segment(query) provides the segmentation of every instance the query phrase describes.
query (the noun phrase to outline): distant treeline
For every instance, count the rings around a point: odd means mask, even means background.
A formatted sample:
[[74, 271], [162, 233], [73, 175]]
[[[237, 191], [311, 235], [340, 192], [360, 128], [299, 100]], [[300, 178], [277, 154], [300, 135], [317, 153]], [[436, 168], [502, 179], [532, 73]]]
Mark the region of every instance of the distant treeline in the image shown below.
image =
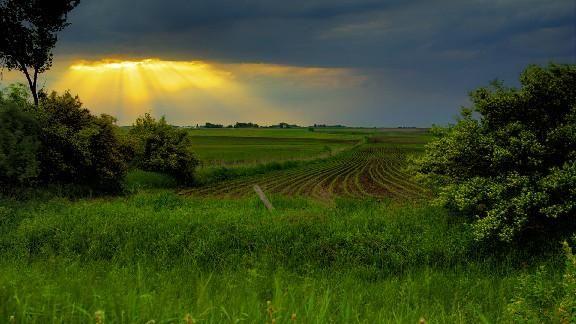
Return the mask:
[[278, 124], [267, 126], [262, 126], [255, 123], [249, 122], [237, 122], [233, 125], [229, 125], [225, 126], [222, 124], [216, 124], [208, 122], [206, 122], [205, 125], [201, 126], [197, 125], [196, 128], [301, 128], [303, 127], [295, 124], [290, 124], [283, 122], [282, 122]]
[[347, 126], [341, 125], [333, 125], [319, 124], [315, 124], [311, 127], [318, 128], [347, 128]]
[[[259, 125], [255, 123], [249, 122], [248, 123], [242, 122], [238, 122], [225, 126], [221, 124], [207, 122], [203, 125], [196, 125], [196, 128], [307, 128], [311, 129], [316, 128], [379, 128], [377, 127], [351, 127], [343, 125], [338, 124], [334, 125], [320, 124], [314, 124], [311, 126], [302, 126], [295, 124], [290, 124], [283, 122], [277, 124], [271, 125]], [[402, 129], [416, 129], [419, 127], [411, 126], [399, 126], [395, 128]]]

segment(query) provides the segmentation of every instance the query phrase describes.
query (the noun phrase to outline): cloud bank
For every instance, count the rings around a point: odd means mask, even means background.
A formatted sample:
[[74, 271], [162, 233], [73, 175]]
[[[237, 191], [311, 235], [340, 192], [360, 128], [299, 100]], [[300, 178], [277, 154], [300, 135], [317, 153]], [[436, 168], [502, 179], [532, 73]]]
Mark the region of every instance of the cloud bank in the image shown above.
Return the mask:
[[[304, 0], [282, 1], [258, 0], [174, 0], [170, 1], [144, 0], [101, 0], [83, 2], [70, 16], [71, 25], [61, 35], [57, 50], [55, 70], [45, 77], [47, 86], [62, 83], [58, 78], [67, 75], [69, 67], [80, 59], [97, 62], [103, 59], [140, 60], [153, 57], [168, 62], [207, 62], [212, 68], [225, 73], [231, 81], [250, 94], [251, 100], [224, 104], [207, 98], [222, 96], [217, 92], [201, 94], [191, 89], [149, 100], [151, 111], [164, 114], [176, 122], [182, 124], [206, 121], [225, 122], [234, 119], [250, 120], [284, 118], [292, 122], [326, 122], [369, 126], [428, 125], [450, 122], [461, 105], [467, 104], [467, 92], [497, 77], [515, 85], [519, 72], [528, 64], [544, 64], [548, 62], [576, 63], [575, 1], [571, 0], [542, 1], [538, 0], [405, 1], [351, 0]], [[91, 108], [125, 114], [125, 107], [111, 103], [105, 108]], [[266, 109], [277, 115], [241, 107], [268, 105]], [[101, 87], [100, 92], [113, 91]]]

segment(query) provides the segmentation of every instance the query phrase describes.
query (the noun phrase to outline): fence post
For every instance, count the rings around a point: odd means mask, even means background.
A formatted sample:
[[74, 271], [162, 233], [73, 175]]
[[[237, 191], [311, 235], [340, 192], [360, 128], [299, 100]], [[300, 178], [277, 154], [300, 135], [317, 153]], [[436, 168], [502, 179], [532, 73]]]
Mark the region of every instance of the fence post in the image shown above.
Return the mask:
[[268, 210], [270, 211], [274, 210], [274, 208], [270, 201], [269, 201], [264, 193], [260, 187], [257, 184], [253, 186], [254, 191], [257, 193], [260, 199]]

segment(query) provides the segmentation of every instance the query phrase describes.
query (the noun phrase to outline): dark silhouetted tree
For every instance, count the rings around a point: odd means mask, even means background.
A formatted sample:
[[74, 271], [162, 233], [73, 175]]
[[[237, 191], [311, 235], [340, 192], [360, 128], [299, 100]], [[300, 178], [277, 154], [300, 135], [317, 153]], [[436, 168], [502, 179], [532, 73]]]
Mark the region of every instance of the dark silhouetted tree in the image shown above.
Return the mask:
[[10, 70], [19, 70], [25, 75], [36, 106], [38, 105], [38, 75], [51, 68], [53, 55], [52, 51], [57, 41], [57, 33], [62, 30], [68, 25], [67, 20], [67, 14], [79, 4], [79, 0], [0, 0], [0, 64]]

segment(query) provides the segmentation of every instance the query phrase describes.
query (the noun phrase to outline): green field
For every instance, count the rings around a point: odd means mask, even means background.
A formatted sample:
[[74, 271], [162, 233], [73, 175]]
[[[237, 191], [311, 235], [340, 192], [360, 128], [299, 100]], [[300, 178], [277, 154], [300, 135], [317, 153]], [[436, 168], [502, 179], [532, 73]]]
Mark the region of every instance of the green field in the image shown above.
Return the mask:
[[[361, 198], [395, 198], [408, 199], [429, 197], [429, 193], [413, 182], [405, 171], [409, 157], [420, 153], [430, 136], [425, 130], [339, 129], [324, 129], [311, 132], [303, 129], [285, 130], [263, 130], [215, 130], [214, 134], [224, 132], [228, 134], [235, 132], [240, 135], [253, 134], [248, 137], [232, 137], [228, 135], [214, 136], [200, 135], [193, 138], [211, 144], [198, 148], [198, 152], [212, 152], [212, 156], [240, 156], [247, 155], [258, 156], [263, 166], [255, 168], [258, 172], [250, 172], [249, 162], [239, 163], [240, 168], [224, 169], [214, 168], [209, 159], [202, 159], [202, 154], [198, 154], [205, 167], [198, 172], [201, 179], [220, 176], [219, 181], [202, 181], [213, 184], [185, 191], [188, 195], [207, 196], [242, 196], [251, 194], [253, 185], [258, 185], [268, 192], [313, 197], [320, 200], [330, 200], [336, 197]], [[309, 161], [305, 163], [285, 163], [273, 168], [267, 167], [266, 162], [283, 161], [279, 153], [283, 152], [293, 159], [298, 154], [305, 154], [303, 147], [310, 147], [312, 151], [304, 155]], [[312, 149], [322, 147], [320, 143], [340, 143], [339, 147], [329, 149], [322, 154], [314, 153]], [[356, 140], [308, 138], [298, 136], [313, 136], [308, 133], [320, 136], [356, 137]], [[260, 135], [277, 134], [266, 138], [255, 136], [260, 131]], [[234, 172], [239, 170], [246, 176], [234, 176]], [[273, 138], [279, 134], [289, 134], [292, 136]], [[197, 130], [206, 135], [210, 130]], [[245, 143], [259, 143], [249, 145]], [[260, 172], [260, 168], [267, 172]]]
[[422, 142], [429, 138], [424, 129], [383, 129], [361, 128], [316, 128], [313, 132], [304, 127], [296, 129], [190, 129], [189, 133], [193, 136], [194, 151], [202, 162], [204, 167], [219, 165], [235, 165], [265, 163], [273, 161], [298, 160], [307, 160], [320, 157], [326, 157], [347, 149], [371, 136], [387, 137], [390, 143], [416, 140]]
[[194, 151], [199, 159], [204, 162], [202, 166], [251, 164], [264, 163], [273, 161], [296, 160], [301, 160], [330, 155], [343, 150], [352, 146], [359, 141], [355, 140], [317, 139], [313, 138], [287, 138], [265, 137], [243, 137], [221, 136], [195, 136], [193, 139], [194, 147]]
[[[474, 244], [468, 223], [429, 201], [432, 194], [412, 181], [405, 168], [409, 165], [409, 156], [419, 154], [431, 135], [421, 130], [334, 129], [311, 132], [305, 129], [289, 130], [192, 130], [200, 159], [236, 163], [242, 172], [230, 172], [226, 178], [193, 188], [175, 189], [173, 179], [159, 174], [134, 170], [126, 178], [130, 193], [125, 196], [73, 199], [52, 194], [0, 198], [0, 323], [13, 316], [17, 323], [90, 323], [103, 319], [105, 323], [208, 323], [417, 323], [422, 317], [429, 323], [483, 323], [512, 322], [507, 310], [521, 280], [541, 266], [548, 271], [538, 280], [545, 288], [553, 287], [562, 273], [564, 260], [554, 242], [549, 254], [536, 253], [533, 246], [498, 250]], [[276, 209], [269, 212], [253, 194], [252, 184], [260, 184]], [[328, 142], [336, 148], [328, 156], [320, 149]], [[254, 168], [254, 162], [278, 161]], [[294, 157], [280, 152], [299, 152]]]
[[214, 185], [201, 187], [196, 189], [185, 191], [188, 195], [207, 196], [242, 196], [252, 194], [252, 185], [258, 185], [268, 192], [279, 193], [291, 196], [299, 195], [313, 197], [319, 200], [331, 200], [335, 197], [384, 199], [389, 198], [409, 199], [424, 198], [429, 196], [425, 190], [411, 180], [409, 176], [402, 170], [406, 166], [407, 156], [416, 153], [417, 149], [412, 148], [412, 144], [402, 146], [397, 143], [393, 145], [378, 143], [367, 143], [331, 157], [293, 167], [288, 170], [284, 169], [272, 171], [247, 177], [240, 177], [227, 181], [221, 181]]

